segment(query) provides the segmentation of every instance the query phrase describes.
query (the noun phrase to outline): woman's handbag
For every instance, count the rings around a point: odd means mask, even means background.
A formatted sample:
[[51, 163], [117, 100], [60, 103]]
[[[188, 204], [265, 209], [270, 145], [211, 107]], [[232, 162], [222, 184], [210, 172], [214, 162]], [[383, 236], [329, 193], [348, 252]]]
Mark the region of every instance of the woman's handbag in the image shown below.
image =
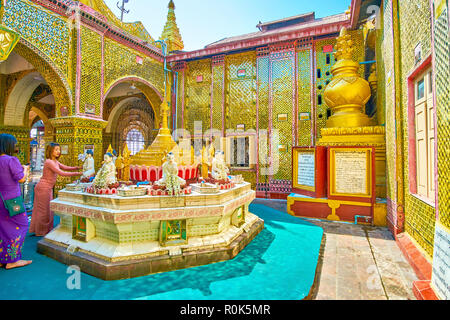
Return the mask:
[[9, 213], [10, 217], [13, 217], [20, 214], [25, 213], [26, 213], [23, 197], [21, 196], [12, 199], [6, 200], [5, 201], [3, 197], [0, 192], [0, 196], [5, 206]]

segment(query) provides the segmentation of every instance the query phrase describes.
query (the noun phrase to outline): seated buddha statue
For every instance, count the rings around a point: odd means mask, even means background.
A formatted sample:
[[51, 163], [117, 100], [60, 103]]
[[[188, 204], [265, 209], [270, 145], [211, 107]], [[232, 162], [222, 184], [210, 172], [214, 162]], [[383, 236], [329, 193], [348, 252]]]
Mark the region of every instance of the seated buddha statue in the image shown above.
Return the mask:
[[165, 186], [167, 191], [168, 190], [170, 194], [176, 194], [180, 193], [182, 186], [186, 184], [185, 180], [178, 176], [178, 166], [174, 158], [174, 154], [170, 151], [166, 156], [166, 160], [162, 166], [163, 174], [161, 179], [155, 182], [155, 184], [161, 186]]
[[98, 188], [108, 188], [108, 187], [117, 183], [116, 174], [116, 168], [113, 159], [114, 156], [110, 153], [106, 153], [104, 156], [104, 162], [101, 168], [98, 172], [94, 180], [93, 181], [93, 187]]
[[216, 180], [226, 180], [228, 179], [229, 169], [225, 162], [224, 157], [224, 155], [223, 151], [217, 151], [213, 160], [212, 161], [212, 167], [211, 171], [212, 177]]

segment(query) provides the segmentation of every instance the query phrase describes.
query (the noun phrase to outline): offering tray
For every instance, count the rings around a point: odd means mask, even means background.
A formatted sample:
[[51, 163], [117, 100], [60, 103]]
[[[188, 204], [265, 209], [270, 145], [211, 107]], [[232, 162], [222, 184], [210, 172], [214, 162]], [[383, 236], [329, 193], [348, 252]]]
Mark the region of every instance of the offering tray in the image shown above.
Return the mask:
[[219, 191], [219, 187], [220, 186], [207, 183], [199, 183], [195, 184], [191, 184], [192, 190], [198, 193], [205, 194], [218, 193]]
[[231, 182], [235, 183], [236, 184], [240, 184], [244, 182], [243, 176], [241, 175], [236, 175], [232, 177]]
[[147, 195], [147, 188], [141, 187], [129, 187], [125, 189], [117, 189], [117, 193], [119, 196], [126, 197], [142, 196]]
[[66, 186], [66, 190], [69, 191], [82, 191], [82, 185], [75, 183], [71, 183], [73, 184], [67, 184]]

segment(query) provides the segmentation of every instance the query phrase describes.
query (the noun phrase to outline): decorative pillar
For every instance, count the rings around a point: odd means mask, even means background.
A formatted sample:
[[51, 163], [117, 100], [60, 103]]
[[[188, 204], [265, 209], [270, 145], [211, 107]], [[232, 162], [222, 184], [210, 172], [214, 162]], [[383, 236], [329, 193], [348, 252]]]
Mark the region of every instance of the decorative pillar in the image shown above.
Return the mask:
[[[60, 162], [66, 165], [73, 166], [81, 166], [82, 164], [78, 159], [78, 155], [84, 153], [86, 147], [93, 148], [95, 164], [96, 169], [100, 168], [104, 153], [103, 144], [103, 130], [106, 126], [107, 122], [103, 120], [71, 117], [67, 117], [63, 118], [59, 118], [49, 119], [55, 129], [55, 142], [61, 145], [61, 154]], [[76, 177], [58, 177], [56, 187], [56, 191], [63, 189], [65, 185], [78, 178]]]
[[31, 142], [30, 133], [30, 128], [23, 126], [6, 126], [0, 125], [0, 134], [5, 133], [13, 135], [18, 141], [19, 153], [17, 157], [23, 165], [24, 165], [30, 162], [30, 140]]

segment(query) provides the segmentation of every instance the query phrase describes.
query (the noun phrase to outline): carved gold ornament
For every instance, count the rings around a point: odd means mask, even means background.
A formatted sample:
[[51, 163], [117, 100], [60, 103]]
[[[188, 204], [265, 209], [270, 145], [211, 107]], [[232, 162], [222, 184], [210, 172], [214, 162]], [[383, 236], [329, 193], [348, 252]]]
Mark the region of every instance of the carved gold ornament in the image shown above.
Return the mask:
[[0, 26], [0, 61], [5, 61], [9, 56], [18, 42], [20, 37], [19, 36], [19, 35], [12, 31], [2, 26]]

